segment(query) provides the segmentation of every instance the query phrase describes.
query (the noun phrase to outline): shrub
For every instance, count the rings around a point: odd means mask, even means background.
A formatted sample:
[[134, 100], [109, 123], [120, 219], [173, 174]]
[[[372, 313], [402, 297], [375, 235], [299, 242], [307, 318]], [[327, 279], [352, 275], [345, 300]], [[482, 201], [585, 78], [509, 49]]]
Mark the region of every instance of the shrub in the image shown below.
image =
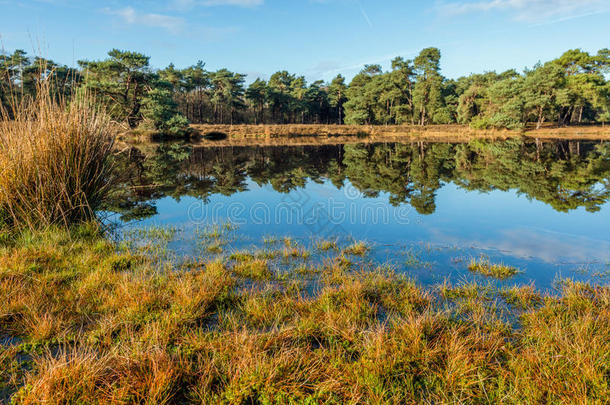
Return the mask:
[[479, 116], [477, 116], [472, 119], [470, 123], [470, 127], [474, 129], [489, 129], [493, 127], [489, 119], [485, 117]]
[[48, 79], [40, 81], [35, 97], [25, 97], [13, 103], [10, 112], [4, 108], [0, 113], [0, 214], [4, 224], [12, 227], [32, 229], [57, 224], [67, 225], [92, 219], [107, 190], [111, 168], [109, 160], [116, 131], [108, 116], [97, 108], [93, 96], [86, 92], [72, 99], [70, 103], [62, 97], [53, 96], [52, 81]]
[[176, 112], [176, 104], [170, 91], [166, 89], [152, 89], [143, 101], [143, 114], [145, 121], [145, 125], [157, 131], [162, 135], [173, 137], [185, 137], [188, 133], [189, 121], [183, 116]]

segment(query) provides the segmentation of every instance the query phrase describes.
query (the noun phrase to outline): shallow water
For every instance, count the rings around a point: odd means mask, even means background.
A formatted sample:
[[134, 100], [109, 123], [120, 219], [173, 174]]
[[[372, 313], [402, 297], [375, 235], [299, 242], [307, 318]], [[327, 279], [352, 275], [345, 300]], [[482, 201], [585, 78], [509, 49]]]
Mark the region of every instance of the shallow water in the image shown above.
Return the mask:
[[[371, 250], [362, 261], [372, 265], [385, 264], [413, 276], [424, 285], [450, 280], [486, 279], [468, 272], [467, 265], [472, 258], [487, 257], [492, 261], [518, 267], [523, 272], [501, 283], [534, 285], [548, 290], [559, 276], [607, 283], [610, 270], [610, 206], [610, 144], [570, 141], [540, 143], [522, 140], [510, 140], [501, 142], [378, 144], [201, 148], [177, 143], [136, 146], [119, 157], [120, 185], [113, 190], [111, 202], [105, 210], [122, 233], [135, 227], [168, 226], [177, 230], [168, 247], [177, 257], [226, 256], [237, 250], [272, 250], [283, 243], [269, 243], [269, 236], [293, 238], [292, 244], [312, 253], [309, 259], [277, 260], [277, 267], [323, 262], [334, 254], [316, 249], [316, 241], [337, 239], [339, 247], [345, 247], [354, 240], [366, 241]], [[220, 249], [209, 249], [213, 243], [220, 243]]]

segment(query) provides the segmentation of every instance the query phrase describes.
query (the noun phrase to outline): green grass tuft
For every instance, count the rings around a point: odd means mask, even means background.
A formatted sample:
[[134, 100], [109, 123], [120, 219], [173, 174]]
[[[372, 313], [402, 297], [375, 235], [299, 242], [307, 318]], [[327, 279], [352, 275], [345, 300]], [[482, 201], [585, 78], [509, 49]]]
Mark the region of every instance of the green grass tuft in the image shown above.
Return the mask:
[[343, 253], [349, 255], [359, 256], [363, 256], [367, 254], [369, 252], [370, 248], [365, 242], [354, 242], [354, 243], [343, 250]]
[[499, 264], [491, 263], [489, 259], [482, 256], [479, 260], [475, 259], [472, 259], [467, 268], [472, 272], [481, 274], [487, 277], [492, 277], [500, 279], [504, 279], [509, 278], [522, 272], [518, 268], [500, 263]]

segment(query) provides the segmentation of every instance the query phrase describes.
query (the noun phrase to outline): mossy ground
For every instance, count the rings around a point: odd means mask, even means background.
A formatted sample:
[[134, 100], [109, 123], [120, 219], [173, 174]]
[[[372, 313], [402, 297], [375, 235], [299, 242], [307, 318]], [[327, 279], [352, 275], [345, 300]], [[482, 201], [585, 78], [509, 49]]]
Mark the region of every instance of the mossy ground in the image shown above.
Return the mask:
[[[386, 267], [364, 268], [341, 255], [315, 268], [302, 263], [302, 256], [291, 259], [298, 263], [293, 272], [278, 275], [267, 266], [266, 259], [240, 251], [227, 260], [195, 258], [181, 265], [149, 257], [150, 250], [122, 243], [119, 247], [96, 233], [94, 228], [81, 227], [78, 232], [52, 230], [3, 238], [0, 247], [0, 394], [19, 403], [344, 403], [604, 403], [610, 395], [610, 287], [563, 280], [556, 295], [542, 294], [529, 285], [496, 291], [491, 285], [473, 283], [449, 284], [425, 288]], [[290, 242], [279, 249], [301, 249]], [[315, 278], [316, 287], [310, 289], [309, 278]]]

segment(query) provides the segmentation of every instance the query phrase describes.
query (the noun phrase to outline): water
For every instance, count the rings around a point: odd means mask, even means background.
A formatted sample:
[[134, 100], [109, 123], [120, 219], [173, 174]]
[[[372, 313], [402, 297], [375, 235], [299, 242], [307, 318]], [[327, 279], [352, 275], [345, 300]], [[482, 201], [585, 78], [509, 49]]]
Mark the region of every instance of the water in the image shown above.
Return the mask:
[[[274, 244], [264, 243], [269, 236], [293, 238], [294, 243], [311, 252], [312, 256], [303, 262], [323, 263], [330, 254], [315, 249], [316, 241], [337, 240], [340, 247], [348, 246], [353, 240], [366, 241], [371, 250], [362, 263], [383, 264], [414, 277], [423, 284], [433, 284], [446, 280], [486, 279], [468, 272], [467, 265], [472, 258], [484, 257], [520, 268], [521, 273], [503, 282], [509, 284], [533, 284], [542, 289], [550, 289], [559, 276], [607, 283], [610, 270], [610, 207], [610, 144], [570, 141], [540, 143], [522, 140], [509, 140], [504, 142], [476, 141], [465, 143], [355, 144], [347, 145], [231, 147], [198, 147], [186, 144], [164, 144], [136, 146], [119, 157], [121, 178], [105, 211], [112, 214], [109, 219], [120, 225], [120, 233], [135, 227], [169, 226], [178, 230], [168, 247], [177, 257], [220, 256], [239, 250], [273, 249]], [[222, 241], [222, 252], [209, 248], [213, 239]], [[297, 259], [292, 265], [280, 260], [277, 266], [302, 265]], [[209, 236], [215, 232], [223, 235], [220, 239]], [[230, 228], [213, 225], [231, 223]]]

